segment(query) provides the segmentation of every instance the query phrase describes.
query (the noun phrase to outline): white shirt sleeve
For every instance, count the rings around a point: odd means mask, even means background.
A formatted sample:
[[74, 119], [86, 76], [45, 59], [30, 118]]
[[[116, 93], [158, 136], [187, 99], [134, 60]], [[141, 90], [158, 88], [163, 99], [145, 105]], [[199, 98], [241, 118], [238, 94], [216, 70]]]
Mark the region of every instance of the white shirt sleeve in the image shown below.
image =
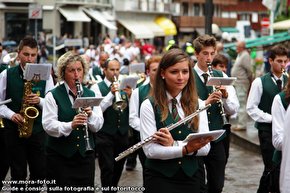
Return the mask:
[[[47, 93], [55, 87], [54, 84], [52, 76], [50, 75], [48, 80], [46, 81], [45, 94]], [[43, 108], [44, 102], [44, 98], [41, 98], [40, 96], [40, 103], [38, 105], [42, 110]]]
[[[165, 160], [170, 159], [178, 158], [183, 156], [182, 153], [182, 149], [185, 144], [184, 144], [180, 141], [178, 141], [178, 146], [163, 146], [157, 143], [147, 143], [147, 144], [143, 146], [143, 149], [145, 154], [148, 158]], [[154, 111], [149, 99], [147, 99], [142, 103], [140, 113], [140, 131], [141, 139], [143, 140], [151, 136], [157, 131]], [[204, 112], [200, 113], [199, 132], [204, 132], [209, 131], [208, 126], [207, 116], [205, 112], [203, 111]], [[210, 144], [208, 144], [202, 148], [198, 151], [198, 155], [207, 155], [207, 152], [208, 154], [210, 148]], [[183, 118], [185, 117], [180, 117]]]
[[140, 126], [139, 109], [139, 89], [137, 88], [135, 89], [134, 89], [131, 95], [129, 105], [129, 125], [134, 129], [137, 131], [140, 131]]
[[[100, 102], [100, 106], [103, 113], [108, 107], [112, 106], [114, 97], [116, 97], [111, 93], [113, 92], [109, 92], [106, 96], [102, 96], [104, 97], [102, 101]], [[98, 84], [94, 84], [90, 89], [93, 91], [94, 91], [96, 97], [101, 97], [102, 95], [99, 88]]]
[[272, 122], [272, 115], [261, 110], [258, 106], [260, 102], [262, 95], [263, 91], [261, 79], [260, 78], [256, 78], [253, 82], [249, 93], [247, 103], [247, 107], [246, 105], [247, 112], [252, 119], [257, 122], [270, 123]]
[[282, 143], [284, 130], [283, 127], [283, 123], [284, 125], [286, 111], [282, 103], [280, 95], [277, 94], [274, 98], [272, 105], [271, 113], [272, 115], [272, 142], [274, 147], [278, 150], [282, 150]]
[[290, 108], [288, 108], [285, 117], [285, 123], [284, 121], [283, 127], [285, 132], [284, 133], [283, 139], [282, 150], [283, 154], [282, 159], [280, 173], [280, 189], [281, 193], [289, 193], [290, 187], [290, 150], [289, 152], [290, 146], [290, 134], [289, 130], [290, 120]]
[[[7, 70], [4, 70], [0, 75], [0, 101], [4, 101], [6, 98], [7, 81]], [[13, 111], [4, 104], [2, 105], [0, 105], [0, 117], [4, 118], [9, 119], [11, 120], [13, 115], [16, 113]]]

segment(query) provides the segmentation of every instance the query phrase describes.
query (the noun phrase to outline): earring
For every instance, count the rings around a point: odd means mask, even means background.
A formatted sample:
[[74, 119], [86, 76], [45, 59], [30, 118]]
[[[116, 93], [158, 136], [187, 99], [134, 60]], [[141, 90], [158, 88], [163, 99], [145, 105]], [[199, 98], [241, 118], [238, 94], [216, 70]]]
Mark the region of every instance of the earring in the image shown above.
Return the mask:
[[162, 76], [162, 79], [164, 79], [166, 78]]

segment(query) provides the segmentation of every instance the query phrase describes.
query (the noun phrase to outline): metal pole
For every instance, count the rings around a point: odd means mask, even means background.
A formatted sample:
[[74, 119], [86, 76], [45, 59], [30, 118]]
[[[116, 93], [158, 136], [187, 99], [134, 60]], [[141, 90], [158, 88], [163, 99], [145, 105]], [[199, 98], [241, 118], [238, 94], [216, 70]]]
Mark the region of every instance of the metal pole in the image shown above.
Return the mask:
[[35, 40], [38, 41], [37, 30], [37, 19], [35, 19]]
[[[53, 67], [55, 67], [56, 63], [56, 22], [52, 22], [54, 23], [53, 26]], [[53, 11], [54, 13], [53, 12], [54, 17], [54, 21], [56, 21], [56, 3], [54, 3], [54, 7]]]
[[213, 12], [213, 0], [206, 0], [205, 7], [205, 34], [212, 35], [212, 28]]

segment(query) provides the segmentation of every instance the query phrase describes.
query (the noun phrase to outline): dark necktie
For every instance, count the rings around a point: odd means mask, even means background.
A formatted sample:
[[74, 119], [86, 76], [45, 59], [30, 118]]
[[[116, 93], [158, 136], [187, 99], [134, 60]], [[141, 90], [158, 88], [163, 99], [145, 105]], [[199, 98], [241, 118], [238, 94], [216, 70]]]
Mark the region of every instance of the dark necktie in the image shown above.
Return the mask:
[[70, 89], [69, 92], [69, 96], [70, 94], [73, 98], [73, 100], [74, 102], [76, 98], [76, 94], [75, 96], [74, 94]]
[[177, 105], [177, 101], [174, 97], [171, 101], [172, 103], [172, 116], [174, 120], [174, 122], [176, 122], [180, 120], [180, 118], [177, 110], [176, 103]]
[[277, 86], [280, 92], [282, 89], [282, 81], [279, 79], [276, 80]]
[[208, 80], [208, 76], [210, 76], [206, 73], [203, 73], [202, 75], [204, 79], [204, 82], [205, 86]]

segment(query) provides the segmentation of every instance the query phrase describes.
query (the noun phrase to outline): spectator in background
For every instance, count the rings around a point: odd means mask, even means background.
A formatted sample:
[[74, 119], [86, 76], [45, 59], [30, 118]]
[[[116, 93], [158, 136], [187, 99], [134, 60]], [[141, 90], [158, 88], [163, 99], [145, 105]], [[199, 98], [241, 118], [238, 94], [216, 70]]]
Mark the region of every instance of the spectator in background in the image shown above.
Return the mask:
[[234, 64], [231, 70], [231, 75], [232, 77], [236, 77], [237, 79], [234, 86], [236, 90], [240, 105], [238, 113], [237, 121], [236, 125], [232, 127], [234, 131], [239, 131], [246, 130], [248, 120], [248, 116], [246, 110], [246, 105], [247, 101], [248, 93], [252, 80], [253, 73], [253, 69], [251, 65], [251, 60], [250, 55], [246, 48], [246, 44], [244, 41], [240, 41], [236, 43], [236, 50], [238, 54], [238, 55]]
[[224, 51], [224, 46], [222, 42], [217, 42], [217, 46], [216, 51], [217, 49], [217, 54], [221, 54], [225, 56], [227, 59], [227, 63], [226, 68], [227, 66], [226, 72], [223, 73], [225, 73], [229, 76], [231, 76], [232, 60], [232, 59], [229, 54]]
[[47, 63], [48, 57], [49, 52], [48, 51], [45, 44], [44, 44], [40, 46], [42, 47], [41, 48], [39, 52], [40, 59], [39, 63]]

